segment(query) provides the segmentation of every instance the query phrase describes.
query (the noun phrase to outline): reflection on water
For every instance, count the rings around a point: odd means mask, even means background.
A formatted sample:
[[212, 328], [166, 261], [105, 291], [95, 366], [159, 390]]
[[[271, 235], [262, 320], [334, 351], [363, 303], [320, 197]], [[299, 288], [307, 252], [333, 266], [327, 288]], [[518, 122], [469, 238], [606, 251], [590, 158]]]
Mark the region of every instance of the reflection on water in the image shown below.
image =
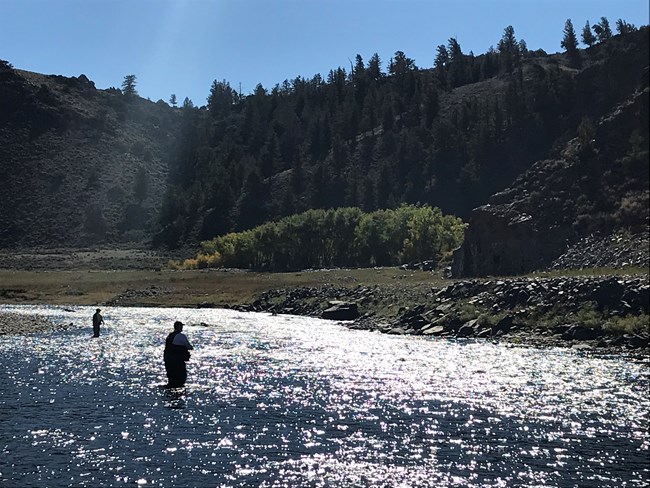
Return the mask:
[[[538, 350], [351, 331], [331, 323], [305, 318], [203, 310], [115, 308], [104, 310], [106, 324], [99, 339], [90, 339], [92, 307], [71, 312], [44, 307], [0, 307], [6, 309], [43, 314], [76, 326], [69, 331], [29, 336], [0, 337], [3, 370], [0, 380], [0, 486], [188, 486], [277, 487], [602, 486], [649, 486], [648, 365], [622, 358], [591, 357], [564, 350]], [[187, 387], [166, 391], [162, 352], [164, 340], [175, 319], [184, 320], [188, 337], [194, 345]]]

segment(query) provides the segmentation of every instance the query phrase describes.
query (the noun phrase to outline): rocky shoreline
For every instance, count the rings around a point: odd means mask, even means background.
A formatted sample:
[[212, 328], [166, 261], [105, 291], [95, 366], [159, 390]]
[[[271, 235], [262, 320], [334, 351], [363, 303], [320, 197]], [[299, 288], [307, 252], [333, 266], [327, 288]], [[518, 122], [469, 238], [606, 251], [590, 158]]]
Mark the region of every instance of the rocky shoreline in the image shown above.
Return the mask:
[[[630, 351], [647, 356], [650, 352], [650, 285], [648, 273], [626, 275], [576, 276], [546, 277], [541, 276], [486, 279], [442, 280], [431, 274], [432, 280], [408, 281], [408, 275], [395, 274], [380, 283], [350, 280], [328, 280], [320, 284], [309, 286], [288, 285], [284, 288], [273, 288], [252, 294], [246, 305], [187, 301], [194, 295], [182, 296], [185, 302], [174, 302], [166, 288], [153, 285], [137, 292], [129, 289], [103, 302], [114, 306], [166, 306], [225, 307], [244, 311], [309, 316], [335, 320], [349, 328], [399, 335], [414, 335], [481, 340], [520, 345], [566, 347], [607, 352]], [[20, 334], [65, 329], [66, 326], [54, 324], [40, 316], [0, 312], [0, 334]], [[165, 305], [152, 303], [152, 297], [161, 294], [167, 296]]]
[[[399, 293], [408, 293], [398, 287], [360, 286], [352, 288], [328, 286], [270, 290], [262, 294], [252, 304], [237, 308], [241, 310], [302, 315], [340, 320], [346, 327], [392, 334], [433, 336], [451, 338], [469, 338], [541, 346], [558, 346], [584, 349], [631, 350], [645, 354], [650, 353], [650, 287], [647, 274], [630, 276], [539, 277], [483, 280], [458, 280], [439, 288], [432, 286], [423, 294], [399, 297]], [[393, 303], [408, 303], [394, 310]]]
[[68, 326], [54, 323], [46, 318], [35, 314], [23, 314], [8, 312], [0, 312], [0, 335], [7, 335], [24, 334], [39, 333], [60, 330], [66, 330]]

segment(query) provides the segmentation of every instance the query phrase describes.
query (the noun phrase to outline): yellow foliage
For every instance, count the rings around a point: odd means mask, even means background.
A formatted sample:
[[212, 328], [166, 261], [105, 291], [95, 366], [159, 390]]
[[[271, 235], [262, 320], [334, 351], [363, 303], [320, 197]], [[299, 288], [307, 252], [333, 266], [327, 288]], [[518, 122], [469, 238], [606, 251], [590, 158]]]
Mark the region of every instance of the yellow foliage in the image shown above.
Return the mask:
[[196, 266], [200, 269], [211, 268], [215, 268], [220, 266], [221, 262], [221, 256], [217, 251], [212, 254], [205, 254], [199, 253], [194, 261], [196, 261]]
[[198, 259], [194, 258], [188, 258], [183, 261], [183, 265], [182, 265], [184, 269], [197, 269], [198, 267]]

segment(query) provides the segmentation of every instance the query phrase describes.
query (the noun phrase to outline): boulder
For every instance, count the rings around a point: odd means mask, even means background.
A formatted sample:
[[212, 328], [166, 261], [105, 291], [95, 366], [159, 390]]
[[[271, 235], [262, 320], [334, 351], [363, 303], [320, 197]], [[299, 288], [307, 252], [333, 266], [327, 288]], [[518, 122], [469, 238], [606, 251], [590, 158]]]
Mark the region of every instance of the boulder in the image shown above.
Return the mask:
[[505, 334], [509, 332], [513, 325], [514, 321], [514, 317], [511, 315], [506, 315], [494, 325], [492, 327], [492, 335]]
[[474, 319], [467, 322], [458, 330], [457, 335], [459, 337], [466, 337], [473, 336], [475, 333], [475, 327], [478, 323], [478, 319]]
[[570, 327], [562, 334], [562, 338], [566, 340], [575, 340], [580, 341], [597, 339], [602, 336], [602, 332], [596, 329], [576, 324]]
[[445, 332], [445, 328], [443, 326], [437, 325], [430, 325], [420, 330], [421, 331], [421, 335], [432, 335], [437, 336], [442, 334]]
[[407, 333], [407, 332], [404, 328], [400, 327], [395, 327], [390, 329], [385, 333], [392, 335], [403, 335]]
[[625, 286], [621, 282], [614, 278], [601, 281], [591, 294], [591, 299], [597, 303], [599, 310], [608, 309], [613, 309], [619, 306], [619, 303], [625, 291]]
[[340, 302], [334, 304], [322, 312], [321, 318], [331, 320], [353, 320], [359, 317], [360, 313], [358, 309], [358, 305], [355, 303]]

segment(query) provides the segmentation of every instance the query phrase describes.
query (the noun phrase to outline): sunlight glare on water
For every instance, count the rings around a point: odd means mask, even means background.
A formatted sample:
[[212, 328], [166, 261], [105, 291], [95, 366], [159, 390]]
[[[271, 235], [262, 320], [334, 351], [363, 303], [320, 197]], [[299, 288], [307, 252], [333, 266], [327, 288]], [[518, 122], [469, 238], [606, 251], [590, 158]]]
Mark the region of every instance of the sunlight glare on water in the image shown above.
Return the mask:
[[[106, 486], [287, 487], [604, 486], [649, 486], [648, 364], [630, 358], [589, 356], [568, 350], [506, 347], [485, 342], [466, 342], [395, 336], [349, 330], [335, 323], [306, 318], [216, 310], [113, 308], [104, 310], [105, 325], [100, 339], [91, 339], [91, 307], [69, 311], [54, 307], [1, 307], [2, 311], [41, 314], [75, 326], [67, 331], [0, 338], [4, 374], [0, 382], [0, 486]], [[194, 344], [187, 387], [175, 391], [158, 388], [166, 382], [162, 360], [163, 343], [175, 319], [184, 321], [189, 340]]]

